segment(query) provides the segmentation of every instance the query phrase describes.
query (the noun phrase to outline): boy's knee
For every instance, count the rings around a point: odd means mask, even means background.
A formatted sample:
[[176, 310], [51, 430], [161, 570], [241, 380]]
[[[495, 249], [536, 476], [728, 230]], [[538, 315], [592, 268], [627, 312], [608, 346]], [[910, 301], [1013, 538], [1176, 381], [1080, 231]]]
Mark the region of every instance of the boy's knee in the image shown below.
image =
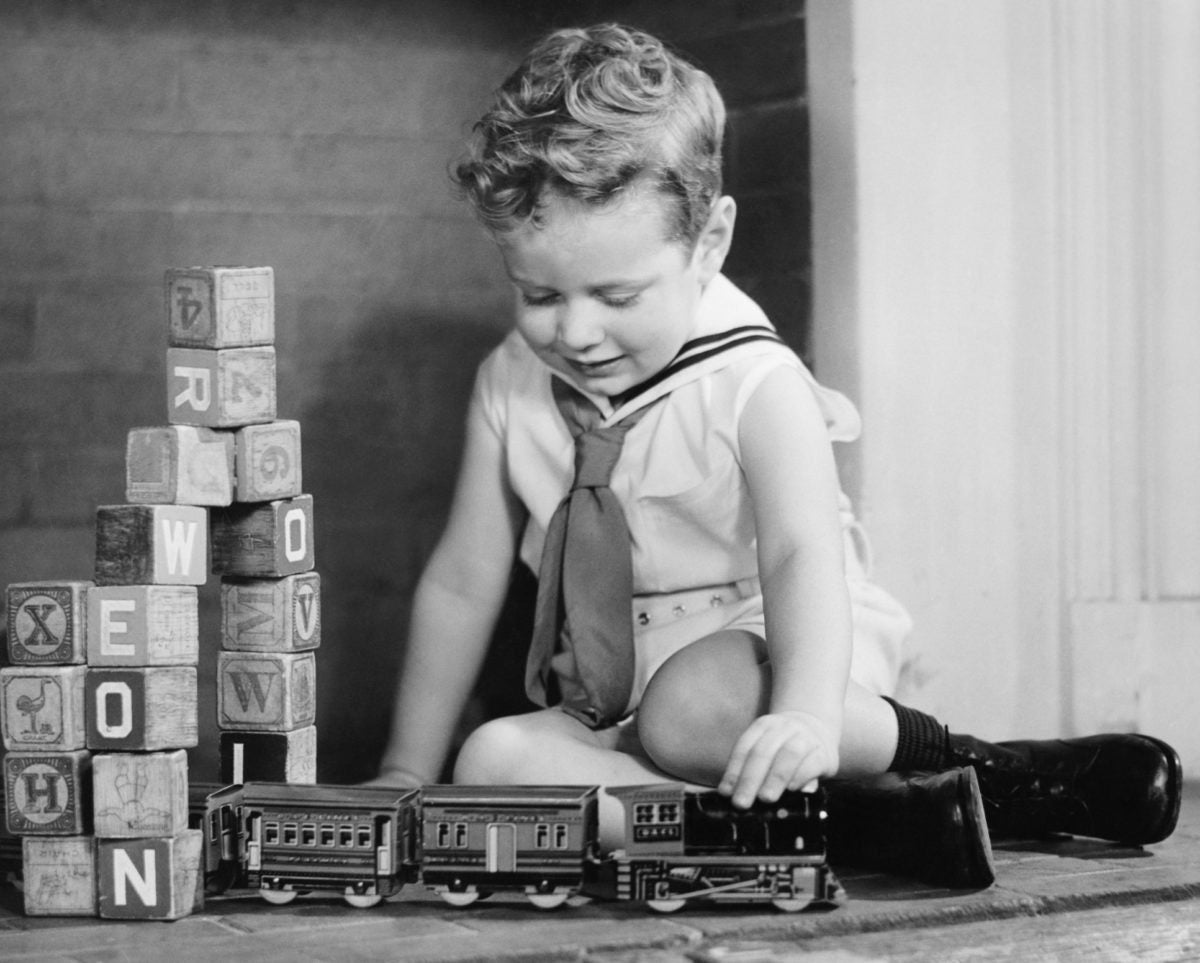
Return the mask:
[[709, 671], [721, 667], [722, 660], [695, 659], [686, 650], [666, 662], [650, 681], [638, 710], [638, 735], [644, 750], [656, 766], [673, 775], [699, 782], [713, 782], [724, 768], [734, 743], [744, 730], [763, 710], [762, 702], [768, 689], [764, 679], [769, 669], [750, 658], [736, 660], [746, 664], [724, 665], [725, 671]]
[[461, 748], [456, 759], [453, 778], [456, 783], [493, 784], [502, 784], [516, 781], [520, 759], [528, 749], [528, 737], [516, 719], [505, 717], [485, 723], [470, 734]]

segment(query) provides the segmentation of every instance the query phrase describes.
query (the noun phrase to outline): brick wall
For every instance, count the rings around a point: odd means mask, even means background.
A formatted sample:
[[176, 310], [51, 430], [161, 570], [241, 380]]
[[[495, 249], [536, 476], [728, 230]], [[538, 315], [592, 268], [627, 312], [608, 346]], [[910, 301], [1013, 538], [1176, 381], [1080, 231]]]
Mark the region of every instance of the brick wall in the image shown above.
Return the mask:
[[[559, 20], [621, 19], [659, 31], [702, 62], [725, 88], [731, 105], [730, 186], [741, 202], [740, 229], [729, 271], [762, 300], [793, 344], [802, 345], [807, 327], [807, 218], [801, 0], [743, 0], [737, 3], [491, 3], [484, 0], [321, 2], [314, 0], [206, 0], [192, 3], [8, 0], [0, 6], [0, 584], [38, 578], [90, 577], [96, 505], [124, 501], [124, 439], [130, 427], [166, 423], [164, 269], [193, 264], [267, 264], [276, 269], [280, 415], [303, 424], [305, 488], [315, 497], [317, 567], [325, 580], [325, 643], [318, 656], [322, 779], [354, 779], [371, 771], [386, 729], [390, 692], [413, 584], [443, 519], [461, 443], [461, 419], [475, 363], [504, 332], [508, 294], [489, 244], [451, 193], [445, 171], [482, 104], [532, 36]], [[213, 584], [202, 590], [202, 747], [192, 755], [197, 778], [215, 778]], [[514, 658], [502, 655], [493, 668], [511, 674]]]

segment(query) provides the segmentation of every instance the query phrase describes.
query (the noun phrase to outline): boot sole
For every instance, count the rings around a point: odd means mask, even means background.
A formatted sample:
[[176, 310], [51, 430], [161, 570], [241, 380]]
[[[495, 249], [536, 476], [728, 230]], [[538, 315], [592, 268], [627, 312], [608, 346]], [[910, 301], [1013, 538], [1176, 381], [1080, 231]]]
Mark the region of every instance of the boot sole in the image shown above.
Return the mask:
[[968, 766], [961, 771], [966, 775], [958, 779], [960, 809], [964, 815], [966, 878], [961, 882], [964, 887], [986, 888], [995, 882], [994, 859], [978, 777], [974, 767]]

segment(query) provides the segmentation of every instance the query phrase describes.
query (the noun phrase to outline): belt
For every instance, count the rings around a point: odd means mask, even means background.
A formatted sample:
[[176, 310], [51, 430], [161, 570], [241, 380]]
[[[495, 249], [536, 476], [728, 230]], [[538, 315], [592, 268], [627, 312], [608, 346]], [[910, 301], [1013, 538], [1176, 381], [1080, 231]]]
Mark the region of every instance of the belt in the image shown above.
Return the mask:
[[681, 618], [713, 608], [717, 608], [761, 594], [761, 583], [756, 575], [735, 582], [670, 593], [660, 593], [637, 595], [633, 597], [633, 613], [635, 625], [646, 626]]

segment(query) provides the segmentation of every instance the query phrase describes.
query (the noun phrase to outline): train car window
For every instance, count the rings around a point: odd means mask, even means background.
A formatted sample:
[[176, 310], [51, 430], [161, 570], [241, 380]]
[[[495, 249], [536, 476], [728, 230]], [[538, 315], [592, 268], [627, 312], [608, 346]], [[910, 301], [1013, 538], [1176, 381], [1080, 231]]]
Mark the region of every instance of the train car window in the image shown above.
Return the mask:
[[636, 804], [634, 808], [634, 822], [640, 824], [653, 823], [655, 820], [655, 804]]
[[220, 834], [220, 815], [219, 811], [213, 811], [209, 813], [208, 821], [209, 825], [209, 841], [215, 840]]
[[679, 807], [677, 803], [664, 802], [659, 804], [658, 817], [658, 821], [662, 823], [675, 823], [679, 822]]
[[554, 849], [564, 849], [568, 849], [568, 825], [564, 823], [556, 823], [554, 826]]
[[370, 848], [373, 844], [373, 835], [370, 826], [359, 826], [357, 829], [357, 845], [362, 848]]
[[325, 824], [320, 827], [320, 845], [323, 847], [333, 847], [335, 842], [335, 827], [329, 824]]
[[351, 847], [353, 844], [353, 827], [349, 825], [344, 825], [339, 828], [339, 845], [343, 847]]
[[279, 843], [280, 837], [280, 827], [278, 822], [264, 822], [263, 837], [264, 844], [274, 845]]
[[311, 823], [306, 823], [301, 828], [301, 835], [300, 839], [301, 845], [308, 846], [314, 846], [316, 842], [316, 825]]
[[283, 828], [282, 841], [284, 845], [295, 845], [298, 837], [298, 825], [295, 823], [284, 823]]
[[456, 848], [466, 848], [468, 845], [468, 825], [464, 822], [460, 822], [455, 824], [454, 828], [455, 840], [454, 844]]
[[542, 822], [535, 825], [535, 847], [539, 849], [546, 849], [550, 848], [550, 825]]
[[437, 846], [441, 848], [447, 848], [450, 844], [450, 824], [447, 822], [439, 822], [437, 825]]

